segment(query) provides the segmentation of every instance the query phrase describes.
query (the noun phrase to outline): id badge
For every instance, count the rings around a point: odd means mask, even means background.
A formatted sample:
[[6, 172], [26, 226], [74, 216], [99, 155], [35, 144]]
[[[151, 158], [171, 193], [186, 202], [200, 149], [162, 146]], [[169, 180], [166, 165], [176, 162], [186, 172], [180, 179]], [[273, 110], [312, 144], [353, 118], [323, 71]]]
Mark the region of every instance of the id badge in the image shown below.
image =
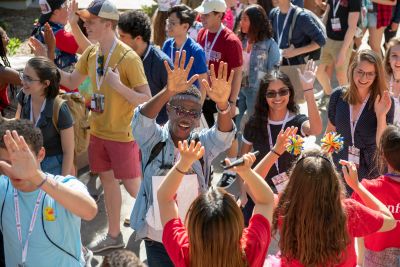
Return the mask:
[[277, 190], [278, 194], [282, 193], [285, 189], [289, 181], [289, 178], [286, 172], [282, 172], [284, 173], [281, 173], [272, 177], [272, 181], [275, 186], [275, 187]]
[[101, 113], [104, 112], [104, 95], [100, 94], [93, 94], [91, 100], [91, 110], [95, 112]]
[[333, 18], [331, 19], [332, 29], [334, 31], [341, 31], [341, 26], [340, 19], [338, 18]]
[[358, 166], [360, 163], [360, 149], [359, 149], [354, 146], [353, 146], [349, 147], [348, 161], [350, 161], [354, 163]]

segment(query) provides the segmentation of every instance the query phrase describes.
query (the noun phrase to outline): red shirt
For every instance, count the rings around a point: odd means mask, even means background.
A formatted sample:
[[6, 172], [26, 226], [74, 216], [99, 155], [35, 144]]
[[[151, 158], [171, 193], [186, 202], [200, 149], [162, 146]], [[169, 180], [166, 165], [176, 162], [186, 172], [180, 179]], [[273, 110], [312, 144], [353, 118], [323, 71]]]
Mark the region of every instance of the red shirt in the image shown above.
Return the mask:
[[[400, 216], [400, 182], [397, 182], [390, 178], [386, 176], [381, 176], [377, 178], [372, 180], [368, 180], [364, 179], [362, 183], [368, 191], [369, 191], [376, 197], [384, 204], [385, 204], [398, 222], [396, 227], [390, 231], [380, 233], [376, 233], [369, 235], [364, 238], [365, 242], [365, 247], [370, 250], [375, 251], [381, 251], [387, 248], [400, 248], [400, 222], [399, 224]], [[362, 203], [363, 203], [359, 196], [355, 193], [353, 193], [352, 198]]]
[[[343, 204], [344, 208], [347, 214], [347, 225], [348, 231], [351, 241], [343, 255], [342, 263], [335, 266], [340, 267], [353, 267], [357, 265], [357, 261], [356, 256], [354, 240], [355, 237], [363, 237], [374, 233], [380, 229], [383, 223], [383, 218], [380, 212], [375, 211], [359, 203], [352, 199], [344, 199]], [[296, 260], [289, 263], [282, 257], [280, 264], [276, 262], [271, 265], [275, 267], [281, 266], [284, 267], [288, 266], [293, 267], [304, 267], [301, 263]]]
[[[214, 64], [216, 75], [219, 66], [219, 62], [222, 61], [228, 63], [228, 75], [232, 68], [236, 68], [242, 66], [243, 62], [242, 55], [242, 46], [240, 41], [236, 35], [226, 27], [220, 32], [220, 34], [213, 47], [211, 47], [213, 41], [217, 33], [210, 33], [207, 29], [203, 28], [198, 32], [197, 42], [203, 47], [206, 54], [206, 58], [208, 61], [208, 66]], [[207, 43], [208, 42], [207, 48], [211, 48], [209, 59], [207, 52], [205, 48], [205, 41], [207, 33], [208, 33]]]
[[[253, 267], [262, 267], [264, 263], [267, 251], [270, 243], [271, 235], [269, 222], [265, 217], [259, 214], [254, 214], [250, 220], [249, 227], [244, 229], [242, 235], [241, 244], [245, 251], [246, 257], [248, 262], [248, 266]], [[189, 267], [189, 242], [186, 227], [182, 224], [181, 219], [177, 218], [169, 221], [164, 227], [162, 241], [169, 256], [175, 267]]]

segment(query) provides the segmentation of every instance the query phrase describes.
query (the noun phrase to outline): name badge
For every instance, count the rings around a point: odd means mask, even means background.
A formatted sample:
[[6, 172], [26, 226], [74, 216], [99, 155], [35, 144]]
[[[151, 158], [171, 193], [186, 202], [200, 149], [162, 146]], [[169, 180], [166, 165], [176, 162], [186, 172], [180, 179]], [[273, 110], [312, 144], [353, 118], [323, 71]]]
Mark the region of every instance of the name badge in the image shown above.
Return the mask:
[[100, 113], [104, 112], [104, 95], [102, 94], [96, 94], [96, 93], [92, 95], [91, 102], [91, 106], [90, 106], [92, 111]]
[[277, 190], [278, 194], [282, 193], [285, 189], [289, 181], [289, 178], [285, 171], [284, 173], [281, 173], [272, 177], [272, 181], [275, 186], [275, 187]]
[[360, 149], [359, 149], [354, 146], [352, 146], [350, 147], [349, 148], [348, 161], [350, 161], [357, 165], [357, 167], [359, 166], [360, 162]]
[[340, 19], [338, 18], [333, 18], [331, 19], [332, 29], [334, 31], [341, 31], [341, 26]]

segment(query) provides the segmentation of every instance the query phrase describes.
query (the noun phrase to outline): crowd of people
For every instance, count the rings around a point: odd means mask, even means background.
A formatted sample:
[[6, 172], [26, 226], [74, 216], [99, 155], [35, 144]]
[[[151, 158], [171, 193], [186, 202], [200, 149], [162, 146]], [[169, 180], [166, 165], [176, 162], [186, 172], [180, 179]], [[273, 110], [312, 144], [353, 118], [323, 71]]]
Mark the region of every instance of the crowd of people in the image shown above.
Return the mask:
[[[86, 9], [79, 10], [76, 0], [39, 0], [41, 15], [28, 41], [34, 55], [20, 73], [13, 69], [7, 57], [8, 36], [5, 29], [0, 28], [0, 112], [0, 254], [0, 266], [91, 266], [92, 254], [118, 249], [105, 257], [102, 266], [144, 266], [133, 252], [126, 250], [121, 230], [121, 183], [135, 200], [130, 217], [124, 220], [135, 232], [136, 239], [144, 240], [148, 266], [236, 267], [243, 266], [400, 266], [400, 58], [400, 38], [396, 36], [400, 15], [400, 3], [395, 0], [203, 0], [160, 0], [152, 21], [142, 10], [119, 11], [112, 0], [93, 0]], [[106, 232], [88, 244], [81, 244], [81, 219], [89, 221], [96, 217], [98, 206], [84, 184], [77, 177], [80, 154], [87, 150], [90, 172], [99, 176], [103, 190], [108, 227]], [[224, 170], [219, 181], [213, 180], [215, 159], [224, 152], [227, 157], [221, 164]], [[303, 137], [323, 136], [321, 146], [303, 147]], [[3, 116], [14, 96], [17, 105], [13, 118]], [[360, 48], [361, 38], [368, 29], [370, 49]], [[267, 255], [273, 239], [278, 241], [279, 253]], [[315, 87], [317, 81], [323, 86], [320, 93]], [[306, 112], [300, 112], [299, 104], [306, 108]]]

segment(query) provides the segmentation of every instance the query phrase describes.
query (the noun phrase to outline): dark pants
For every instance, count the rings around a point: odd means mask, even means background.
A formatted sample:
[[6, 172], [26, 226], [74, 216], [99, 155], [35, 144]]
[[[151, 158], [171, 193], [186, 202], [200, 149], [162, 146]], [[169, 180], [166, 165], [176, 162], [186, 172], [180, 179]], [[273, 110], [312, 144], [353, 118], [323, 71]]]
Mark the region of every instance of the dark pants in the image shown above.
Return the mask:
[[209, 128], [211, 128], [214, 124], [215, 123], [214, 114], [215, 113], [217, 112], [215, 102], [209, 99], [206, 99], [203, 105], [203, 114], [207, 123]]
[[3, 237], [2, 233], [0, 231], [0, 267], [5, 267], [5, 259], [4, 252]]
[[147, 257], [147, 263], [149, 267], [174, 267], [174, 266], [166, 251], [166, 250], [162, 243], [157, 242], [152, 240], [145, 240], [145, 245]]

